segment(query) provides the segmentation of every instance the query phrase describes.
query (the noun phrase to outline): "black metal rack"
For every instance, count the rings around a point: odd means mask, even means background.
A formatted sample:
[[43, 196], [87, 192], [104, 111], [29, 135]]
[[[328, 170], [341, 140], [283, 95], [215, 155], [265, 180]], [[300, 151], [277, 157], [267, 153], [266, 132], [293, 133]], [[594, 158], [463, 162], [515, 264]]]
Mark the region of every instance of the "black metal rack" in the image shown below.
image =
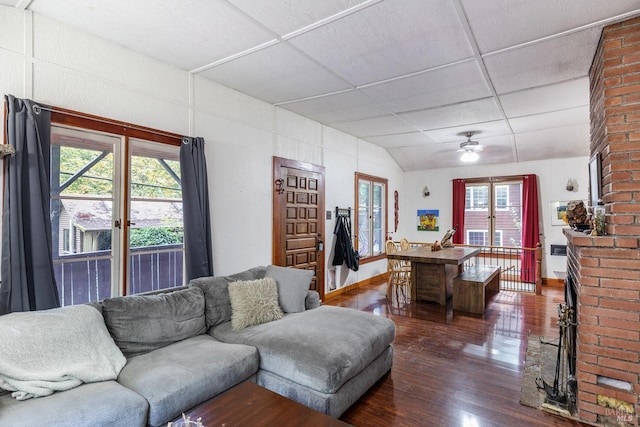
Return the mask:
[[348, 217], [349, 219], [351, 218], [351, 214], [352, 208], [348, 207], [349, 208], [340, 208], [336, 206], [335, 211], [336, 218], [341, 217]]

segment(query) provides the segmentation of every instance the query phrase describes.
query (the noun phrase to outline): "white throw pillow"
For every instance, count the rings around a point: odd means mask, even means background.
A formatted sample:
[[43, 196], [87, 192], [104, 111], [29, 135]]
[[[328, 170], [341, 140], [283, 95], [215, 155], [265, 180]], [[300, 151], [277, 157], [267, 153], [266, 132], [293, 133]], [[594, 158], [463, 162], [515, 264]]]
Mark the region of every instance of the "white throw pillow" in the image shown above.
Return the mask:
[[266, 271], [265, 278], [272, 278], [276, 280], [277, 284], [280, 305], [285, 313], [295, 313], [305, 311], [305, 301], [314, 272], [310, 270], [306, 270], [300, 269], [269, 265]]
[[232, 329], [237, 330], [251, 326], [277, 320], [283, 317], [283, 313], [278, 303], [278, 297], [277, 286], [275, 280], [271, 278], [266, 278], [249, 281], [239, 281], [229, 283], [228, 288], [232, 311], [231, 319]]

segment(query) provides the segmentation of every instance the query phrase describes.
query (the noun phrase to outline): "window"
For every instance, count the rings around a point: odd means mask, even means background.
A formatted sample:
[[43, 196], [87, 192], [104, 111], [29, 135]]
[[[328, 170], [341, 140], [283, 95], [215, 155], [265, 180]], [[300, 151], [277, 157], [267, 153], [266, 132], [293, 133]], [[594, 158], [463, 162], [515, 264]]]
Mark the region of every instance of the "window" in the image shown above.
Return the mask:
[[181, 138], [104, 119], [93, 119], [77, 113], [71, 114], [53, 111], [51, 137], [51, 191], [52, 253], [57, 284], [62, 305], [80, 304], [113, 296], [131, 294], [183, 285], [183, 232], [179, 150]]
[[466, 209], [473, 210], [487, 210], [488, 204], [488, 188], [485, 186], [472, 186], [467, 188], [466, 195]]
[[468, 180], [466, 185], [464, 231], [465, 243], [470, 245], [520, 247], [522, 240], [522, 180], [513, 178], [492, 178], [488, 180]]
[[508, 209], [509, 203], [509, 186], [505, 185], [495, 185], [495, 189], [496, 209], [503, 210]]
[[470, 245], [475, 245], [484, 246], [488, 244], [488, 232], [485, 230], [467, 230], [466, 243]]
[[69, 228], [63, 228], [63, 241], [62, 245], [63, 247], [62, 249], [64, 253], [68, 253], [70, 250], [70, 232]]
[[356, 219], [355, 229], [357, 230], [356, 239], [356, 245], [361, 261], [377, 259], [384, 257], [384, 248], [387, 232], [386, 210], [387, 202], [387, 180], [382, 178], [356, 173], [356, 196], [358, 209]]
[[[488, 238], [488, 232], [485, 230], [467, 230], [466, 237], [466, 244], [472, 245], [483, 246], [487, 246], [492, 245]], [[502, 231], [498, 230], [495, 234], [493, 242], [494, 246], [502, 246]]]

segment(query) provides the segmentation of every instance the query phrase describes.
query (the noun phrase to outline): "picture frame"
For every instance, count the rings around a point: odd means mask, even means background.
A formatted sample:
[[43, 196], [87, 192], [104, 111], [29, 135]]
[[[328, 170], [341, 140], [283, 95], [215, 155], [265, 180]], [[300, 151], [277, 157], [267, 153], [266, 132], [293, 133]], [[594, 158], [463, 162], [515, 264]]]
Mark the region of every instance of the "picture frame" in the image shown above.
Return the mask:
[[589, 184], [590, 202], [590, 206], [593, 207], [597, 205], [598, 200], [602, 197], [601, 193], [602, 189], [601, 164], [601, 158], [600, 153], [596, 153], [589, 161]]
[[556, 201], [551, 203], [551, 226], [567, 226], [568, 222], [566, 216], [567, 206], [570, 201]]
[[417, 231], [439, 231], [439, 209], [431, 210], [417, 210]]

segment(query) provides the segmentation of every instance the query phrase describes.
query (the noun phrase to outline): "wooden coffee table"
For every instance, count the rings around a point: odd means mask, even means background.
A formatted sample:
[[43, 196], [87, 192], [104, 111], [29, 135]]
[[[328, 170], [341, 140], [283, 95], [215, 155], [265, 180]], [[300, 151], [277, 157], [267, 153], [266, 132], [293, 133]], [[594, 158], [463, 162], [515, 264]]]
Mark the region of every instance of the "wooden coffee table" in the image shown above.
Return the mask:
[[242, 426], [276, 426], [280, 427], [291, 426], [347, 426], [351, 425], [322, 413], [318, 412], [249, 381], [245, 381], [220, 394], [185, 413], [192, 421], [201, 416], [203, 426], [208, 427], [223, 426], [227, 427]]

